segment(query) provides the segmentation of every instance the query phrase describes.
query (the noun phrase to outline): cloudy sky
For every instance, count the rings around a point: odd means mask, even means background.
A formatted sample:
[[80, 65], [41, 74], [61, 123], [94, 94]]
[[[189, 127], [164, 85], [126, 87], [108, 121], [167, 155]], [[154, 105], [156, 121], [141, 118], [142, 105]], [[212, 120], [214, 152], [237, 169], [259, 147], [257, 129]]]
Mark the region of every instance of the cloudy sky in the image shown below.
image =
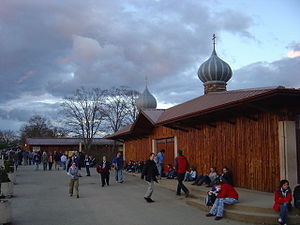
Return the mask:
[[106, 88], [124, 85], [142, 92], [145, 86], [145, 76], [147, 76], [149, 89], [156, 97], [159, 103], [159, 108], [165, 108], [203, 94], [203, 86], [197, 76], [198, 67], [210, 56], [212, 49], [211, 37], [214, 32], [217, 37], [217, 55], [231, 65], [233, 76], [228, 85], [228, 90], [282, 85], [289, 87], [300, 88], [300, 1], [296, 0], [213, 0], [209, 1], [189, 0], [184, 1], [178, 0], [49, 0], [1, 0], [0, 11], [0, 129], [11, 129], [16, 130], [32, 115], [39, 114], [55, 118], [62, 97], [69, 95], [78, 88], [82, 86], [89, 88], [93, 87]]

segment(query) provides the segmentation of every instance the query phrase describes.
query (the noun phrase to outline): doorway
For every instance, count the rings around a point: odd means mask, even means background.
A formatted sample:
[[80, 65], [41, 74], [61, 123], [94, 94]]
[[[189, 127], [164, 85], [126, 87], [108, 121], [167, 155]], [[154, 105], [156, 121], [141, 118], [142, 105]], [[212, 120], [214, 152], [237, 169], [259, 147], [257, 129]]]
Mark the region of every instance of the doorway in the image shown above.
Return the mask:
[[156, 147], [157, 153], [161, 151], [163, 149], [165, 150], [164, 159], [164, 169], [168, 163], [169, 164], [174, 165], [175, 153], [175, 142], [174, 137], [168, 137], [170, 138], [156, 139]]

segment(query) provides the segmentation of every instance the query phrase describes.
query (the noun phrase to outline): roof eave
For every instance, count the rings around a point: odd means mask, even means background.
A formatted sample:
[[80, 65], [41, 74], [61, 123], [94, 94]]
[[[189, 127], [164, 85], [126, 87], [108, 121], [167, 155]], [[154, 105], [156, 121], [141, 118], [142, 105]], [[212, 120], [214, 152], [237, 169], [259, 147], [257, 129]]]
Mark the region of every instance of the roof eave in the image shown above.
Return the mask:
[[247, 103], [252, 100], [269, 96], [273, 94], [282, 93], [299, 93], [299, 90], [289, 89], [274, 89], [264, 93], [253, 96], [247, 98], [241, 99], [223, 104], [219, 105], [213, 107], [198, 111], [187, 114], [163, 121], [156, 123], [156, 126], [161, 126], [172, 123], [176, 122], [193, 117], [199, 116], [200, 115], [205, 114], [216, 111], [221, 110], [235, 106], [242, 103]]

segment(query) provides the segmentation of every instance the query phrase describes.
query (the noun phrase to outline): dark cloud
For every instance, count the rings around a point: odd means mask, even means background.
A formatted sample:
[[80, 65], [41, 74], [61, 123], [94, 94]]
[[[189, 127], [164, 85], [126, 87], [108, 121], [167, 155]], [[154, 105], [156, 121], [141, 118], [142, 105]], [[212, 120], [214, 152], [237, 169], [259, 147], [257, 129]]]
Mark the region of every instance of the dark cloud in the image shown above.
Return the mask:
[[74, 0], [70, 1], [52, 0], [39, 1], [33, 0], [2, 0], [0, 10], [0, 74], [1, 82], [0, 109], [4, 110], [10, 119], [24, 121], [30, 115], [37, 112], [46, 113], [47, 109], [52, 113], [51, 104], [46, 106], [35, 103], [28, 109], [25, 102], [9, 109], [5, 106], [7, 102], [22, 99], [24, 95], [44, 97], [50, 95], [60, 98], [71, 93], [81, 86], [107, 88], [124, 85], [143, 91], [145, 75], [150, 79], [150, 88], [162, 102], [168, 102], [177, 103], [195, 97], [203, 92], [202, 85], [197, 79], [197, 70], [200, 64], [211, 54], [211, 42], [210, 37], [212, 33], [224, 31], [252, 38], [249, 29], [252, 25], [252, 19], [248, 16], [236, 11], [221, 11], [215, 12], [207, 5], [197, 0], [189, 1], [142, 1], [138, 0], [126, 1], [117, 0], [113, 1], [99, 0]]
[[233, 78], [232, 78], [228, 86], [232, 89], [253, 88], [260, 86], [260, 87], [277, 86], [282, 85], [287, 87], [300, 88], [300, 78], [299, 74], [300, 68], [300, 57], [296, 57], [294, 58], [284, 58], [280, 60], [271, 63], [265, 62], [258, 62], [244, 67], [234, 72]]

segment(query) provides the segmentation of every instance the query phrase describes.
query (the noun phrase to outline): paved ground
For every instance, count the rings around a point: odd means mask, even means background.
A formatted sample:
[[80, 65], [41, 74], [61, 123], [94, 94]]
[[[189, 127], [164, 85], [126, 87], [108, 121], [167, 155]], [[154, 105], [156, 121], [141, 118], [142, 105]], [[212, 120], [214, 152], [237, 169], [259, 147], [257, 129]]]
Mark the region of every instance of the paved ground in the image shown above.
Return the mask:
[[184, 200], [175, 196], [175, 192], [156, 186], [153, 197], [155, 203], [146, 203], [143, 198], [146, 187], [146, 183], [138, 178], [128, 175], [124, 184], [116, 184], [111, 178], [111, 186], [102, 188], [100, 185], [100, 180], [93, 168], [91, 177], [86, 177], [84, 171], [82, 172], [83, 176], [80, 180], [80, 198], [69, 197], [67, 192], [69, 178], [64, 171], [34, 171], [32, 166], [25, 167], [21, 167], [17, 173], [17, 185], [14, 186], [14, 191], [15, 197], [12, 198], [13, 220], [13, 224], [18, 225], [192, 225], [199, 224], [208, 225], [213, 224], [242, 225], [247, 223], [237, 222], [225, 219], [218, 221], [205, 217], [205, 213], [199, 210], [185, 204]]

